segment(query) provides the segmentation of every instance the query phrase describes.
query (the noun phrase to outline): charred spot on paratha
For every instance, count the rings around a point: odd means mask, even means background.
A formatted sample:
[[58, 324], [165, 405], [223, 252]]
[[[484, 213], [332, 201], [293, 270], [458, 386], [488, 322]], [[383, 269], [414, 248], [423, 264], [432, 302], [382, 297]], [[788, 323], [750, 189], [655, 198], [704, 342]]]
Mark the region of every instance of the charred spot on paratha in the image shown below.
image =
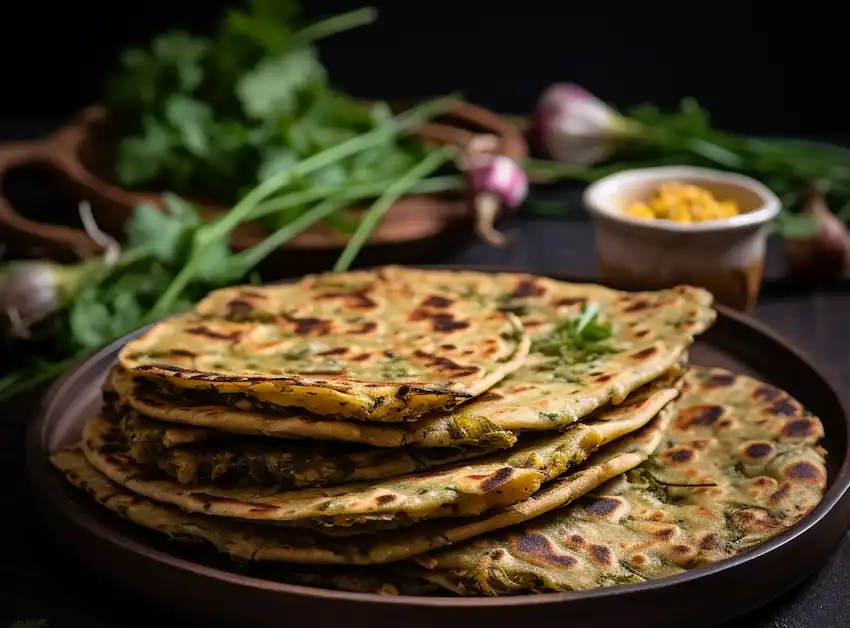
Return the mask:
[[582, 508], [587, 515], [595, 519], [608, 520], [616, 520], [619, 511], [627, 509], [627, 506], [621, 498], [613, 497], [591, 497], [584, 500], [582, 504]]
[[745, 443], [741, 450], [741, 457], [749, 461], [762, 461], [774, 455], [775, 453], [775, 448], [772, 443], [765, 441]]
[[816, 465], [808, 461], [798, 461], [783, 469], [783, 476], [790, 481], [801, 484], [813, 484], [818, 486], [825, 485], [825, 475], [823, 469]]
[[548, 563], [556, 565], [561, 568], [569, 568], [575, 566], [578, 561], [575, 557], [565, 553], [559, 552], [545, 536], [535, 533], [525, 533], [520, 535], [513, 537], [511, 545], [512, 552], [521, 556], [524, 555], [530, 556], [540, 562]]
[[696, 451], [687, 447], [674, 447], [662, 451], [657, 454], [658, 458], [668, 465], [673, 466], [681, 465], [693, 462], [696, 459], [697, 455]]
[[785, 395], [769, 407], [768, 412], [775, 415], [788, 416], [796, 416], [802, 413], [802, 406], [789, 396]]
[[612, 565], [614, 561], [612, 552], [609, 548], [603, 545], [593, 544], [589, 546], [590, 553], [594, 560], [596, 562], [602, 565]]
[[629, 356], [630, 359], [636, 361], [641, 361], [646, 360], [655, 355], [660, 351], [656, 346], [652, 346], [641, 350]]
[[520, 280], [511, 295], [514, 298], [540, 297], [546, 294], [546, 287], [541, 283], [532, 278]]
[[282, 318], [288, 322], [294, 324], [294, 332], [298, 335], [303, 336], [314, 337], [327, 335], [331, 333], [333, 328], [333, 321], [314, 317], [299, 317], [289, 314], [281, 314]]
[[513, 474], [513, 469], [510, 467], [503, 467], [481, 482], [481, 488], [485, 491], [492, 491], [507, 483], [511, 478]]
[[439, 308], [448, 308], [455, 302], [446, 296], [434, 294], [427, 297], [422, 303], [422, 307]]
[[239, 340], [244, 333], [240, 330], [234, 330], [230, 332], [220, 332], [201, 325], [193, 327], [190, 327], [185, 330], [188, 334], [200, 336], [218, 340], [233, 341]]
[[677, 419], [673, 422], [673, 427], [680, 430], [687, 430], [692, 428], [711, 427], [721, 419], [725, 413], [723, 406], [711, 404], [702, 404], [689, 407], [684, 407], [679, 410]]
[[756, 388], [752, 395], [754, 400], [761, 401], [771, 401], [785, 395], [785, 393], [776, 387], [766, 384], [762, 384]]
[[369, 296], [370, 288], [368, 287], [360, 290], [348, 291], [331, 291], [319, 294], [317, 298], [321, 300], [340, 299], [346, 302], [347, 306], [356, 310], [369, 310], [377, 307], [377, 303]]
[[702, 381], [703, 388], [711, 390], [713, 389], [730, 387], [734, 385], [736, 381], [736, 376], [732, 373], [715, 373]]
[[797, 440], [816, 439], [823, 436], [823, 428], [820, 421], [811, 417], [804, 417], [787, 421], [781, 429], [780, 436], [781, 440]]

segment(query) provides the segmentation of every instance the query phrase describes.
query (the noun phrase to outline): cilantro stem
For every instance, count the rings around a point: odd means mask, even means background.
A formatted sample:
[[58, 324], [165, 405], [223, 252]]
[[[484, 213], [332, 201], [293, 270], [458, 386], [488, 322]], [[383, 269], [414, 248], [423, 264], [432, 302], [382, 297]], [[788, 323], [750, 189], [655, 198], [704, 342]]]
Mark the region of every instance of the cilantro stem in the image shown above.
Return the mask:
[[339, 272], [347, 270], [372, 233], [395, 202], [404, 195], [419, 181], [448, 161], [454, 152], [454, 148], [444, 147], [434, 151], [403, 175], [395, 182], [367, 209], [359, 226], [350, 239], [334, 266], [332, 270]]
[[[426, 121], [450, 108], [455, 99], [449, 97], [429, 101], [411, 109], [387, 121], [373, 130], [343, 142], [299, 162], [290, 169], [279, 173], [267, 179], [251, 190], [228, 212], [216, 220], [198, 229], [196, 233], [189, 259], [151, 309], [150, 315], [155, 318], [169, 311], [175, 301], [195, 276], [207, 247], [228, 237], [235, 227], [245, 221], [263, 200], [286, 185], [295, 177], [304, 175], [334, 163], [359, 152], [386, 142], [397, 135], [421, 125]], [[436, 150], [432, 155], [440, 153]]]
[[580, 317], [576, 323], [574, 328], [576, 333], [581, 336], [588, 324], [596, 318], [600, 310], [599, 304], [595, 302], [590, 302], [582, 311]]
[[325, 19], [305, 27], [295, 34], [294, 41], [295, 46], [306, 45], [315, 41], [349, 30], [373, 23], [378, 17], [378, 11], [371, 7], [365, 7]]
[[260, 243], [233, 256], [233, 263], [244, 269], [245, 274], [257, 265], [270, 254], [278, 248], [302, 232], [349, 204], [350, 199], [339, 196], [332, 196], [319, 203], [291, 222], [282, 227], [267, 237]]
[[[378, 181], [373, 181], [351, 185], [331, 187], [313, 187], [293, 192], [267, 200], [256, 207], [249, 217], [252, 221], [283, 210], [308, 204], [331, 196], [343, 198], [350, 201], [379, 195], [398, 179], [385, 179]], [[448, 175], [422, 180], [410, 189], [408, 193], [427, 194], [462, 189], [465, 185], [462, 177], [458, 175]]]

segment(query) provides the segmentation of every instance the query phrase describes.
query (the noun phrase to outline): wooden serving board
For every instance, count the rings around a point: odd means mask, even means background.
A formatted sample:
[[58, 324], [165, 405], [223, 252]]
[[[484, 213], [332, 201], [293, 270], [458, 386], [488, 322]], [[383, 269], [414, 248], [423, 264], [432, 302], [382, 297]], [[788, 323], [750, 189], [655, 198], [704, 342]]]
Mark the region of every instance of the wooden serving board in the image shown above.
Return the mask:
[[[83, 230], [33, 221], [16, 211], [2, 193], [2, 180], [8, 171], [21, 166], [40, 166], [50, 171], [65, 194], [73, 201], [89, 200], [97, 224], [104, 231], [120, 239], [135, 206], [144, 202], [160, 203], [160, 194], [125, 189], [112, 182], [108, 155], [113, 144], [106, 135], [104, 109], [97, 104], [83, 110], [68, 124], [46, 138], [0, 145], [0, 237], [14, 256], [36, 249], [57, 260], [68, 261], [97, 254], [102, 249]], [[471, 233], [471, 213], [466, 193], [455, 192], [427, 195], [410, 195], [394, 204], [364, 250], [359, 261], [364, 263], [411, 262], [433, 252], [437, 246], [451, 246]], [[418, 134], [425, 142], [464, 146], [478, 133], [494, 134], [500, 139], [499, 152], [520, 161], [527, 155], [527, 145], [520, 131], [502, 116], [469, 103], [460, 103], [438, 122], [427, 124]], [[264, 266], [272, 275], [285, 276], [329, 268], [349, 237], [321, 224], [300, 234], [269, 258]], [[259, 242], [267, 233], [261, 224], [244, 224], [234, 232], [231, 243], [235, 250], [245, 249]], [[224, 207], [198, 202], [202, 214], [209, 219], [225, 211]], [[351, 207], [354, 215], [363, 208]]]

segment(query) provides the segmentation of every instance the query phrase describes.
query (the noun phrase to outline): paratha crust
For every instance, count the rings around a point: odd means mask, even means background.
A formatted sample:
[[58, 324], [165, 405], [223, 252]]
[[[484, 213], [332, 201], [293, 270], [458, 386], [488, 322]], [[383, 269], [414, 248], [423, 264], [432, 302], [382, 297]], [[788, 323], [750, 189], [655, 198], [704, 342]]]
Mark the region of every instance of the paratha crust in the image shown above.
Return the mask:
[[[51, 456], [52, 463], [65, 474], [66, 478], [108, 509], [141, 526], [155, 530], [174, 540], [210, 543], [220, 551], [237, 559], [323, 565], [372, 565], [397, 562], [489, 532], [521, 523], [566, 504], [604, 482], [638, 465], [657, 447], [671, 415], [668, 406], [645, 427], [606, 446], [573, 472], [551, 483], [531, 498], [474, 517], [428, 521], [406, 529], [335, 539], [309, 532], [188, 513], [177, 507], [152, 500], [124, 488], [99, 472], [79, 449], [57, 452]], [[329, 579], [321, 578], [320, 582], [339, 587], [364, 585], [345, 578]], [[304, 576], [317, 583], [306, 571]]]
[[512, 446], [516, 440], [516, 433], [501, 428], [485, 417], [467, 414], [460, 408], [451, 413], [414, 422], [392, 423], [370, 423], [357, 421], [326, 420], [321, 417], [305, 414], [290, 416], [238, 409], [220, 405], [190, 405], [161, 394], [147, 386], [141, 385], [126, 371], [117, 366], [110, 373], [107, 384], [112, 388], [103, 395], [122, 412], [129, 408], [170, 425], [195, 427], [195, 439], [202, 440], [216, 436], [219, 432], [290, 439], [330, 440], [364, 444], [376, 447], [391, 448], [409, 445], [425, 447], [474, 446], [503, 448]]
[[[515, 399], [514, 410], [502, 417], [504, 429], [534, 429], [540, 422], [541, 402], [557, 393], [562, 403], [553, 410], [569, 423], [607, 402], [619, 403], [633, 390], [669, 369], [695, 337], [714, 322], [711, 293], [685, 285], [664, 291], [628, 293], [590, 284], [573, 284], [530, 275], [460, 271], [427, 271], [389, 267], [377, 271], [312, 277], [304, 283], [258, 289], [234, 288], [214, 293], [191, 314], [161, 323], [145, 336], [122, 349], [119, 363], [137, 376], [166, 383], [162, 391], [174, 397], [189, 389], [221, 394], [223, 403], [247, 410], [299, 407], [329, 418], [380, 421], [412, 420], [432, 410], [450, 410], [465, 401], [473, 400], [465, 414], [488, 417], [486, 399], [473, 399], [486, 391]], [[343, 328], [316, 337], [292, 335], [287, 318], [296, 293], [313, 294], [315, 299], [301, 308], [324, 310], [323, 293], [340, 294], [339, 281], [357, 285], [371, 281], [377, 291], [393, 292], [399, 286], [417, 286], [401, 305], [390, 307], [387, 300], [364, 316], [376, 317], [375, 339], [362, 339]], [[614, 324], [613, 349], [566, 365], [559, 356], [533, 352], [527, 356], [529, 336], [540, 340], [591, 302], [599, 307], [601, 318]], [[453, 307], [465, 313], [450, 315], [470, 325], [447, 335], [421, 328], [423, 310], [445, 316]], [[253, 322], [233, 322], [227, 303], [243, 302], [239, 316]], [[400, 360], [414, 377], [387, 377]], [[198, 348], [198, 327], [203, 326], [215, 336]], [[504, 331], [507, 319], [524, 330], [521, 339]], [[329, 315], [338, 315], [348, 300], [332, 298]], [[327, 375], [308, 374], [331, 364], [339, 372]], [[278, 372], [288, 365], [301, 372]], [[468, 363], [478, 369], [456, 370]], [[509, 373], [514, 376], [493, 390]], [[299, 352], [286, 351], [299, 342]]]
[[[377, 270], [309, 276], [296, 283], [262, 287], [241, 286], [212, 292], [192, 312], [166, 319], [121, 349], [119, 364], [141, 377], [163, 380], [176, 389], [197, 389], [250, 396], [261, 401], [301, 408], [323, 416], [357, 420], [390, 421], [411, 420], [431, 410], [446, 410], [487, 390], [521, 365], [528, 353], [529, 339], [515, 315], [497, 309], [493, 302], [462, 297], [449, 273], [387, 267]], [[475, 285], [489, 282], [488, 274], [476, 276]]]
[[416, 519], [474, 516], [490, 509], [523, 500], [572, 466], [579, 463], [599, 447], [644, 425], [680, 393], [675, 386], [660, 380], [655, 386], [644, 388], [628, 405], [601, 409], [592, 423], [576, 424], [562, 431], [537, 435], [520, 446], [435, 471], [372, 482], [345, 484], [330, 488], [281, 491], [275, 488], [239, 487], [228, 488], [210, 484], [185, 486], [162, 474], [158, 476], [133, 459], [121, 429], [101, 416], [90, 420], [84, 428], [83, 449], [90, 463], [112, 480], [149, 498], [173, 504], [190, 511], [218, 516], [257, 520], [288, 521], [320, 519], [334, 525], [350, 525], [400, 516]]
[[818, 503], [826, 487], [825, 453], [818, 443], [823, 435], [822, 423], [786, 393], [749, 377], [714, 368], [694, 367], [686, 378], [671, 425], [654, 456], [625, 476], [610, 482], [567, 509], [533, 521], [525, 527], [485, 537], [435, 553], [418, 562], [428, 568], [421, 576], [454, 592], [466, 595], [507, 595], [534, 592], [579, 590], [662, 577], [726, 559], [770, 539], [795, 523]]
[[[422, 447], [376, 448], [337, 442], [299, 441], [242, 436], [219, 431], [152, 420], [129, 408], [107, 403], [103, 415], [119, 427], [127, 442], [129, 455], [139, 464], [155, 464], [182, 484], [226, 480], [287, 489], [338, 485], [347, 482], [377, 479], [418, 472], [454, 462], [473, 459], [503, 448], [501, 441], [482, 445], [436, 448]], [[628, 401], [616, 407], [604, 408], [590, 415], [590, 419], [610, 421], [632, 417], [641, 403], [649, 403], [653, 409], [653, 397], [662, 394], [666, 397], [674, 395], [681, 371], [675, 370], [646, 385], [631, 395]], [[110, 399], [113, 392], [110, 388], [107, 395]], [[517, 438], [511, 433], [511, 444]], [[338, 427], [339, 422], [328, 422]], [[385, 431], [393, 428], [381, 426]]]
[[449, 412], [427, 414], [414, 421], [390, 425], [357, 421], [333, 421], [265, 402], [246, 394], [194, 393], [183, 398], [164, 388], [146, 385], [132, 374], [117, 368], [111, 376], [121, 402], [148, 416], [165, 421], [240, 433], [292, 438], [314, 438], [359, 442], [381, 447], [412, 445], [423, 447], [474, 446], [511, 447], [516, 432], [557, 430], [578, 420], [606, 403], [621, 403], [630, 392], [680, 366], [694, 337], [711, 325], [715, 317], [709, 293], [688, 286], [660, 292], [624, 293], [593, 285], [571, 284], [529, 275], [491, 274], [488, 284], [474, 282], [481, 273], [456, 272], [450, 276], [460, 292], [484, 285], [493, 292], [476, 296], [518, 312], [523, 325], [539, 345], [565, 320], [574, 319], [586, 303], [598, 304], [601, 319], [613, 325], [612, 349], [602, 353], [578, 357], [571, 355], [569, 361], [533, 348], [522, 367], [482, 394]]
[[344, 443], [253, 438], [220, 433], [213, 439], [206, 430], [199, 435], [194, 434], [199, 428], [173, 427], [145, 418], [132, 410], [119, 416], [117, 423], [128, 445], [128, 452], [136, 463], [154, 465], [184, 485], [223, 481], [248, 486], [261, 486], [288, 489], [330, 486], [366, 480], [375, 480], [419, 472], [440, 466], [481, 457], [497, 449], [488, 446], [436, 448], [376, 448], [349, 445]]

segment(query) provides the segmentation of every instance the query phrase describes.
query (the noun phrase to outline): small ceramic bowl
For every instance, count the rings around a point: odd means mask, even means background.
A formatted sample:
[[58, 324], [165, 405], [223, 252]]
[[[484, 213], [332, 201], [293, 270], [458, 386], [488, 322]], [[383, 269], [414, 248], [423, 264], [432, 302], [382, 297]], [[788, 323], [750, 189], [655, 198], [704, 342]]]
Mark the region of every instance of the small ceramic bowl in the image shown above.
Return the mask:
[[[601, 280], [632, 289], [659, 289], [681, 284], [697, 285], [710, 290], [718, 302], [740, 310], [751, 310], [755, 304], [763, 276], [767, 231], [765, 227], [780, 211], [780, 202], [777, 196], [764, 185], [749, 177], [715, 170], [686, 166], [672, 166], [625, 170], [596, 181], [586, 189], [582, 201], [595, 222], [597, 261]], [[635, 201], [646, 201], [654, 195], [659, 185], [667, 182], [689, 183], [707, 189], [719, 200], [735, 200], [743, 212], [733, 217], [694, 223], [680, 223], [668, 220], [635, 218], [624, 212]]]

